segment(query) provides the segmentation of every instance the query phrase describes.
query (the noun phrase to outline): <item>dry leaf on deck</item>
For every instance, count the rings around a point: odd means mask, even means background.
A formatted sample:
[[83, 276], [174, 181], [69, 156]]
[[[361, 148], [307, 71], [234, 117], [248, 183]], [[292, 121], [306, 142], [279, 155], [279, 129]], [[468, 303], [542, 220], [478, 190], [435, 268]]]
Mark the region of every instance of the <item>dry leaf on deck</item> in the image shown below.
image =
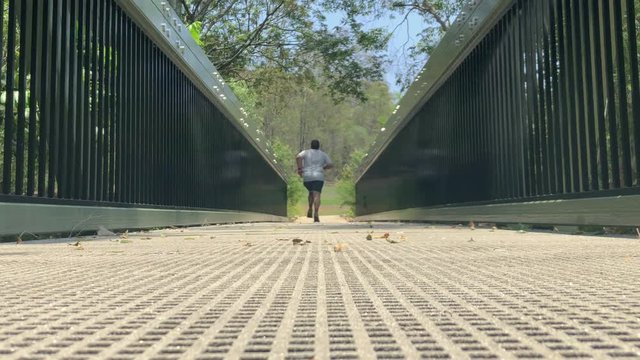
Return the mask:
[[337, 252], [341, 252], [345, 250], [346, 250], [347, 246], [346, 244], [339, 243], [334, 246], [334, 251]]
[[102, 226], [100, 226], [98, 227], [97, 236], [115, 236], [116, 234]]

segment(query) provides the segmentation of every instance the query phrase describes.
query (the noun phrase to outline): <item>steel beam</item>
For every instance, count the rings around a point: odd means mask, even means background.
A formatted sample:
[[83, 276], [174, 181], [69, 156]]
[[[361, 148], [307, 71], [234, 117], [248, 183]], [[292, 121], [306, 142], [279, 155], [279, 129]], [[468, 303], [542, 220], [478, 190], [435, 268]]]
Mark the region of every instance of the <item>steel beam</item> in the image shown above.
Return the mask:
[[120, 229], [138, 229], [173, 226], [182, 226], [246, 222], [279, 222], [288, 220], [283, 217], [259, 213], [221, 210], [217, 211], [138, 208], [101, 207], [87, 206], [34, 204], [8, 203], [0, 202], [0, 236], [13, 235], [24, 233], [59, 233], [97, 231], [101, 226], [111, 230]]

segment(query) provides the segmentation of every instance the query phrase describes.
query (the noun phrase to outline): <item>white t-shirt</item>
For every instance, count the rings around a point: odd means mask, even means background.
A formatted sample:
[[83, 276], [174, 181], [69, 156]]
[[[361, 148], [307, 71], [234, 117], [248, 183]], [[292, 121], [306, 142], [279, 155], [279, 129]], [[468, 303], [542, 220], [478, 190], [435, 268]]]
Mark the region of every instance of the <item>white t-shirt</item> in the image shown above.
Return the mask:
[[314, 181], [324, 181], [324, 166], [332, 164], [332, 162], [328, 155], [324, 152], [318, 149], [306, 149], [297, 155], [303, 159], [303, 182]]

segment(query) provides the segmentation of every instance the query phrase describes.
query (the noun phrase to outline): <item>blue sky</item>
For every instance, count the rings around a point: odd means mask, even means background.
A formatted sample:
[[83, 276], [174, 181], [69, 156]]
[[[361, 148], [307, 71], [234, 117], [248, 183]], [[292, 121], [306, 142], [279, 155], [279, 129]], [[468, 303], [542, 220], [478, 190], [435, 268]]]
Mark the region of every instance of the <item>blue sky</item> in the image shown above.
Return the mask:
[[[383, 27], [391, 31], [393, 30], [393, 35], [390, 41], [388, 49], [388, 56], [390, 61], [385, 70], [385, 79], [389, 85], [392, 92], [399, 92], [400, 88], [395, 85], [396, 74], [404, 70], [406, 64], [408, 49], [417, 42], [418, 38], [417, 34], [426, 26], [422, 17], [412, 12], [405, 21], [403, 16], [395, 14], [395, 18], [378, 19], [368, 18], [362, 19], [363, 23], [369, 28]], [[328, 15], [327, 19], [330, 26], [338, 26], [341, 16], [337, 14], [333, 16]]]

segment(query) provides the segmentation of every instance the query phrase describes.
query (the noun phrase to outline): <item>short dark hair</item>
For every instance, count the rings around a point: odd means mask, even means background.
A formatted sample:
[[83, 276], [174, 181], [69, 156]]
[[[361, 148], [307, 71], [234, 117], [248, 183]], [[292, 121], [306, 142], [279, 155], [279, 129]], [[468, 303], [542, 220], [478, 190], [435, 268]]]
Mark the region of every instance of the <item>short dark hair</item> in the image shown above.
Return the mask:
[[320, 148], [320, 144], [318, 140], [312, 140], [311, 143], [311, 148], [314, 149], [318, 149]]

